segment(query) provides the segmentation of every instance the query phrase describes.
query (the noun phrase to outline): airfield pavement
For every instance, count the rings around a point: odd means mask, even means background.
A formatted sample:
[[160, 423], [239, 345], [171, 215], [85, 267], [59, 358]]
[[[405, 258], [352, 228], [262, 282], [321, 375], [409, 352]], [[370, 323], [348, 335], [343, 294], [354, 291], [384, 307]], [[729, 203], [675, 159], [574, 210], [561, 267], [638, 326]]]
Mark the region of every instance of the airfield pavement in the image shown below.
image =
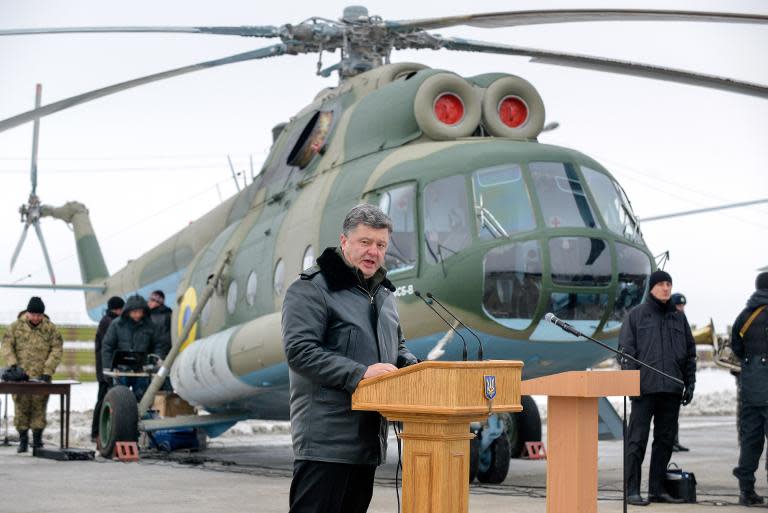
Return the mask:
[[[213, 440], [205, 452], [175, 454], [175, 462], [164, 458], [145, 458], [138, 463], [121, 463], [100, 459], [90, 462], [59, 462], [17, 454], [15, 445], [0, 448], [0, 513], [76, 513], [157, 511], [162, 513], [191, 512], [220, 513], [259, 512], [286, 512], [292, 464], [290, 436], [284, 433], [266, 433]], [[698, 481], [699, 504], [674, 505], [654, 504], [646, 508], [629, 506], [629, 511], [724, 512], [744, 511], [737, 503], [737, 486], [731, 472], [738, 456], [734, 416], [681, 417], [680, 441], [691, 448], [690, 453], [675, 453], [672, 459], [685, 469], [695, 473]], [[509, 476], [502, 485], [472, 485], [470, 497], [470, 511], [487, 513], [516, 512], [534, 513], [545, 511], [546, 462], [542, 461], [512, 460]], [[599, 512], [622, 512], [621, 491], [621, 441], [602, 441], [599, 445]], [[395, 467], [397, 460], [396, 443], [390, 438], [388, 462], [378, 470], [370, 513], [397, 512], [394, 484]], [[758, 493], [767, 493], [765, 466], [761, 464], [757, 475]], [[642, 484], [647, 485], [647, 457]]]

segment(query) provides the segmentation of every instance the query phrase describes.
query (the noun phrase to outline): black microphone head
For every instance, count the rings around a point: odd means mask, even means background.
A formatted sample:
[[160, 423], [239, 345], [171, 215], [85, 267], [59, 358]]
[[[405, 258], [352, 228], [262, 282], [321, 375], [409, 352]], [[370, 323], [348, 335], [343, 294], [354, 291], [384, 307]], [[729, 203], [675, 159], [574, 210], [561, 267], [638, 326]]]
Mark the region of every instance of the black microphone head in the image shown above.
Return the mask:
[[415, 296], [420, 297], [421, 297], [421, 295], [420, 291], [416, 290], [415, 289], [414, 294]]
[[431, 299], [433, 298], [433, 296], [431, 292], [427, 292], [426, 296]]
[[551, 313], [546, 313], [544, 317], [544, 320], [548, 322], [553, 322], [554, 318], [555, 320], [556, 318], [553, 313], [549, 312]]

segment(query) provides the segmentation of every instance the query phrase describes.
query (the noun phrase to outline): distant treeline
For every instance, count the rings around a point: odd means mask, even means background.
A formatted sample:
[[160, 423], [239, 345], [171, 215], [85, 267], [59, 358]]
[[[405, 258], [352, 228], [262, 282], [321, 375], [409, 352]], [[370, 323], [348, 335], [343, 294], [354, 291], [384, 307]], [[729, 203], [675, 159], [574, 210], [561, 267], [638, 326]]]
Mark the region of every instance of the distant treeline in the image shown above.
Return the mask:
[[[58, 325], [65, 343], [63, 358], [53, 379], [66, 379], [82, 381], [95, 381], [95, 364], [94, 351], [92, 343], [95, 337], [96, 326], [76, 325]], [[9, 325], [0, 325], [0, 340], [3, 336]], [[4, 359], [0, 353], [0, 368], [5, 367]]]

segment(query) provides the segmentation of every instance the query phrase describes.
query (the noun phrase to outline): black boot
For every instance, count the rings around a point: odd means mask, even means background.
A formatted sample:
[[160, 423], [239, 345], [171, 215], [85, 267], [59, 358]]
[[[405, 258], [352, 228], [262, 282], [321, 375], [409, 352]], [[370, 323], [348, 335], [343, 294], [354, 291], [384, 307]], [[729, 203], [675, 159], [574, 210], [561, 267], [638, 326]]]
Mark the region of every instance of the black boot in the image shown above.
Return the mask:
[[746, 491], [741, 491], [739, 498], [739, 504], [744, 506], [763, 505], [764, 503], [764, 498], [756, 493], [754, 490], [750, 490]]
[[41, 429], [39, 430], [33, 430], [33, 438], [32, 449], [41, 448], [44, 446], [42, 439], [43, 430]]
[[16, 453], [24, 453], [28, 451], [28, 445], [29, 441], [28, 434], [28, 430], [19, 431], [19, 446]]

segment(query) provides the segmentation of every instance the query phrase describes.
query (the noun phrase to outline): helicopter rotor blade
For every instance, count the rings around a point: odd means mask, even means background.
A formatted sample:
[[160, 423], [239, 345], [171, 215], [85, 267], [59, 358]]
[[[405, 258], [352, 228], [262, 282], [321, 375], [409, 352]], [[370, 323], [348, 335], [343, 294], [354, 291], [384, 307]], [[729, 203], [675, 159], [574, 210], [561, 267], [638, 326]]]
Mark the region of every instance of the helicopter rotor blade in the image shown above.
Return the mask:
[[289, 47], [282, 43], [259, 49], [169, 70], [111, 85], [58, 101], [46, 105], [0, 121], [0, 132], [83, 103], [87, 102], [125, 90], [153, 82], [193, 72], [229, 64], [273, 57], [285, 54], [289, 51]]
[[20, 253], [26, 238], [29, 227], [29, 223], [25, 223], [23, 229], [21, 236], [18, 242], [11, 259], [10, 267], [10, 271], [13, 271], [15, 264]]
[[[37, 161], [38, 151], [39, 129], [39, 118], [34, 119], [33, 130], [32, 152], [31, 161], [31, 177], [32, 195], [36, 195], [37, 179]], [[42, 87], [41, 83], [36, 85], [35, 109], [39, 108], [41, 104], [41, 93]]]
[[768, 23], [768, 15], [715, 12], [670, 10], [626, 9], [561, 9], [559, 10], [544, 10], [512, 11], [463, 15], [454, 16], [384, 22], [389, 29], [399, 32], [406, 32], [418, 30], [429, 30], [462, 25], [483, 28], [493, 28], [560, 23], [606, 21], [673, 21], [696, 22], [753, 23]]
[[267, 38], [280, 37], [280, 28], [275, 26], [243, 26], [235, 27], [221, 26], [177, 27], [163, 26], [153, 27], [131, 26], [123, 26], [121, 27], [78, 27], [44, 28], [4, 29], [0, 31], [0, 36], [37, 35], [52, 34], [87, 33], [179, 33], [225, 35], [231, 35], [245, 37], [260, 37]]
[[36, 234], [41, 246], [46, 264], [52, 284], [56, 284], [55, 276], [47, 249], [47, 247], [40, 226], [39, 221], [35, 220], [32, 224], [34, 227]]
[[704, 87], [764, 98], [768, 98], [768, 86], [724, 77], [627, 61], [545, 50], [456, 38], [447, 38], [436, 36], [431, 36], [440, 43], [442, 48], [457, 51], [466, 51], [530, 57], [532, 62], [549, 64], [642, 77]]

